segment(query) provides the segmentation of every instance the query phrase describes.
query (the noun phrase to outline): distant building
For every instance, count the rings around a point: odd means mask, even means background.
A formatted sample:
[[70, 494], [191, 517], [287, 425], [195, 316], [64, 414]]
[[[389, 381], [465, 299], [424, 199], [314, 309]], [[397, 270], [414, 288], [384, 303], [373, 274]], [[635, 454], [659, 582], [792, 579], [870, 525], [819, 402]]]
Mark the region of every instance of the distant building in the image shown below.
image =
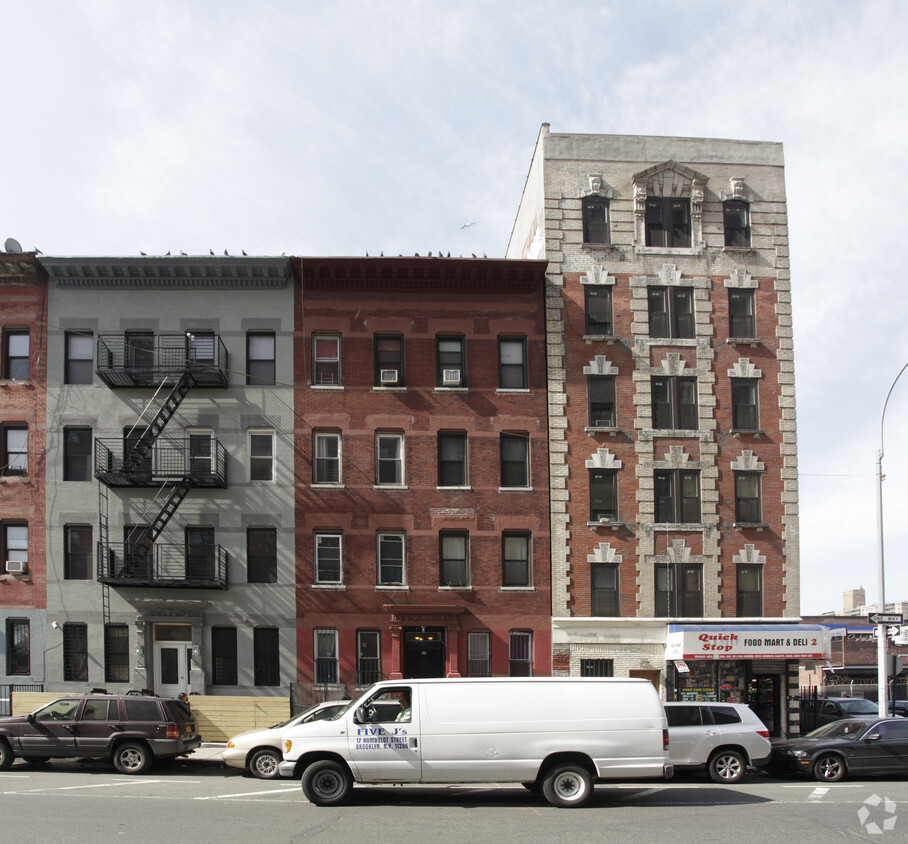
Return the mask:
[[305, 258], [299, 259], [296, 359], [296, 505], [298, 677], [306, 695], [320, 696], [367, 685], [381, 678], [548, 675], [551, 670], [549, 537], [543, 261], [425, 258]]
[[548, 262], [546, 293], [552, 522], [553, 669], [556, 674], [647, 676], [668, 698], [746, 699], [775, 733], [796, 732], [797, 712], [785, 703], [797, 690], [799, 660], [825, 653], [824, 631], [798, 624], [799, 592], [796, 422], [787, 218], [782, 147], [776, 143], [691, 138], [555, 134], [545, 124], [540, 133], [507, 251], [509, 258], [545, 258]]
[[0, 465], [0, 713], [8, 713], [8, 685], [35, 685], [45, 682], [45, 607], [46, 603], [45, 534], [45, 461], [46, 285], [33, 253], [0, 253], [0, 338], [0, 437], [2, 441], [2, 461]]

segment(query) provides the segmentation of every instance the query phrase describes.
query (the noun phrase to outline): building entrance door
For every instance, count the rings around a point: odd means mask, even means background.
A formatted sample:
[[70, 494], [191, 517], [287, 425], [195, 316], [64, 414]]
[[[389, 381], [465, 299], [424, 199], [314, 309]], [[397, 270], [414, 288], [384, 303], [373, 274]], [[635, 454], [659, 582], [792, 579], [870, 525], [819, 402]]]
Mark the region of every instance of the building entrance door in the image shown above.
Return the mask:
[[445, 644], [443, 628], [434, 629], [420, 628], [405, 628], [404, 633], [403, 673], [405, 678], [440, 678], [445, 676]]
[[155, 677], [154, 688], [155, 693], [163, 697], [175, 697], [182, 692], [188, 692], [190, 675], [192, 648], [192, 626], [188, 624], [154, 624]]
[[766, 726], [771, 737], [779, 737], [781, 721], [780, 702], [779, 697], [780, 679], [779, 675], [758, 675], [751, 678], [748, 703], [755, 713]]

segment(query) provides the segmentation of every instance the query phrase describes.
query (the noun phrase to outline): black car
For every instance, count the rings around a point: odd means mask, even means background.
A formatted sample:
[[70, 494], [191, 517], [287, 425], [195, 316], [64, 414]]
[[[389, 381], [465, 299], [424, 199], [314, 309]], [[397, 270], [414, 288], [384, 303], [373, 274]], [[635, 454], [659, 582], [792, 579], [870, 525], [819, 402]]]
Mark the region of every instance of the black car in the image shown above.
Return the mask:
[[908, 775], [908, 720], [901, 718], [881, 718], [864, 717], [838, 720], [818, 728], [802, 738], [774, 741], [768, 767], [769, 772], [777, 774], [796, 773], [811, 776], [824, 782], [835, 782], [847, 775]]
[[93, 757], [110, 759], [121, 774], [138, 774], [145, 772], [156, 759], [176, 757], [190, 752], [202, 744], [196, 722], [188, 705], [180, 700], [145, 696], [89, 695], [74, 695], [58, 699], [26, 716], [0, 719], [0, 771], [9, 769], [17, 756], [31, 764], [41, 764], [52, 758]]

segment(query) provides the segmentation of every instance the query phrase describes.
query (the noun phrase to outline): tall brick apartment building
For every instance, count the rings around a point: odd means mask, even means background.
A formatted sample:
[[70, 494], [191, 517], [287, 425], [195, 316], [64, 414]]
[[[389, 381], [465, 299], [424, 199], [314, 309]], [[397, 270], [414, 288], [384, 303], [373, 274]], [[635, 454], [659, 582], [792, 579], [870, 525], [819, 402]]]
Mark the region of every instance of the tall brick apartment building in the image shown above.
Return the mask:
[[295, 382], [298, 677], [304, 688], [366, 685], [382, 677], [548, 675], [551, 666], [548, 492], [543, 261], [381, 257], [377, 258], [302, 258], [298, 265]]
[[543, 124], [507, 252], [508, 257], [548, 259], [546, 298], [552, 523], [553, 673], [644, 676], [660, 686], [666, 698], [743, 699], [751, 703], [774, 733], [785, 734], [798, 718], [785, 702], [797, 687], [798, 661], [828, 654], [826, 631], [798, 624], [799, 591], [795, 401], [786, 202], [781, 144], [677, 138], [553, 134]]
[[[0, 433], [2, 440], [2, 466], [0, 474], [0, 630], [0, 686], [41, 684], [45, 674], [45, 452], [46, 288], [32, 253], [9, 252], [0, 254], [0, 330], [3, 336], [0, 357]], [[7, 702], [0, 701], [0, 711]]]

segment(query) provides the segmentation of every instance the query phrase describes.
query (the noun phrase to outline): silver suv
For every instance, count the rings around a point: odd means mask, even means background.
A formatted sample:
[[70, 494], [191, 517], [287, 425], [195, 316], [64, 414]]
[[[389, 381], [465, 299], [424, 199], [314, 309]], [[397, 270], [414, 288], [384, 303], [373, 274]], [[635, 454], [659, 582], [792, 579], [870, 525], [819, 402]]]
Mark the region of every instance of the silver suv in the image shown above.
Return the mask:
[[747, 705], [738, 703], [696, 702], [669, 702], [664, 704], [669, 728], [669, 748], [671, 761], [677, 770], [706, 768], [713, 782], [728, 784], [735, 783], [741, 779], [749, 766], [758, 767], [767, 764], [771, 751], [768, 729]]

